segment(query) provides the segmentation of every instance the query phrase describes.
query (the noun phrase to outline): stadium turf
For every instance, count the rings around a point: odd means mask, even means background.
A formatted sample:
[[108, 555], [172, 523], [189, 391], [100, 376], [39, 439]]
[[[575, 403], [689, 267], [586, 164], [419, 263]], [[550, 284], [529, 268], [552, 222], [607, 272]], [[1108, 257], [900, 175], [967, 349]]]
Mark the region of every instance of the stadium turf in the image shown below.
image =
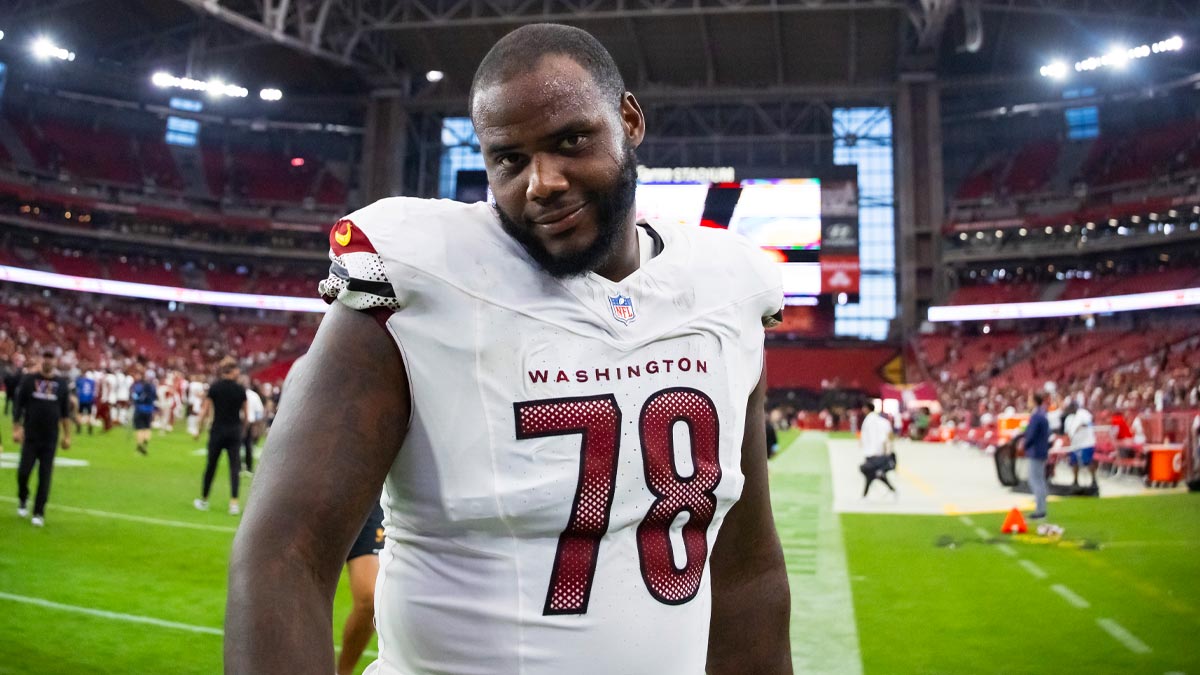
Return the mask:
[[[999, 535], [1003, 514], [958, 516], [832, 515], [826, 500], [829, 483], [824, 440], [809, 434], [772, 462], [772, 489], [792, 581], [794, 654], [811, 672], [920, 673], [1200, 673], [1194, 638], [1200, 626], [1200, 499], [1188, 494], [1052, 503], [1053, 521], [1067, 529], [1061, 543]], [[192, 509], [203, 467], [198, 443], [182, 433], [154, 437], [148, 458], [135, 454], [131, 435], [122, 428], [103, 436], [76, 436], [77, 447], [59, 456], [88, 462], [88, 466], [58, 466], [45, 530], [36, 530], [15, 515], [15, 450], [7, 419], [0, 426], [6, 444], [0, 467], [0, 674], [115, 673], [219, 673], [226, 567], [236, 518], [225, 514], [229, 483], [222, 464], [208, 514]], [[350, 603], [344, 578], [335, 603], [335, 631], [339, 631]], [[821, 614], [820, 602], [835, 603], [836, 621]], [[821, 661], [831, 651], [847, 656]]]

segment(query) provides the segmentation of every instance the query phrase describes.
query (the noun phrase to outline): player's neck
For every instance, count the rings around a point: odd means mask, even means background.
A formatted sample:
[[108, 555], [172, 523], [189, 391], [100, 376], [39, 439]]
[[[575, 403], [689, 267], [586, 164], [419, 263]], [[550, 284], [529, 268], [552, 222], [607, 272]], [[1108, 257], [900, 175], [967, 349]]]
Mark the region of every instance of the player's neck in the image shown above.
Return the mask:
[[634, 272], [640, 267], [640, 256], [639, 239], [637, 235], [634, 215], [631, 211], [627, 221], [623, 226], [617, 242], [612, 253], [605, 262], [594, 270], [596, 274], [614, 282], [620, 282]]

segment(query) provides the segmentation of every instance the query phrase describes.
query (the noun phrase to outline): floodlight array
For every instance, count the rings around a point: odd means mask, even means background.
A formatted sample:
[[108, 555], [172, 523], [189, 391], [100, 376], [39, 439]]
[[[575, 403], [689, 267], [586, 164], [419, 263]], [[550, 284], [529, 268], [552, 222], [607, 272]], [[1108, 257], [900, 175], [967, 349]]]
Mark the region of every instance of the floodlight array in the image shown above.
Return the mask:
[[161, 71], [154, 73], [151, 79], [152, 83], [158, 88], [175, 88], [194, 91], [201, 91], [215, 97], [224, 96], [234, 98], [243, 98], [249, 95], [249, 90], [238, 85], [226, 83], [219, 79], [214, 79], [207, 81], [196, 80], [188, 77], [178, 77]]
[[[1180, 36], [1174, 36], [1152, 44], [1145, 44], [1134, 47], [1115, 46], [1103, 55], [1093, 56], [1074, 63], [1074, 71], [1082, 73], [1105, 68], [1123, 69], [1130, 61], [1149, 57], [1153, 54], [1160, 54], [1181, 51], [1184, 43]], [[1070, 69], [1065, 62], [1056, 60], [1038, 69], [1041, 76], [1057, 80], [1065, 79], [1070, 73]]]

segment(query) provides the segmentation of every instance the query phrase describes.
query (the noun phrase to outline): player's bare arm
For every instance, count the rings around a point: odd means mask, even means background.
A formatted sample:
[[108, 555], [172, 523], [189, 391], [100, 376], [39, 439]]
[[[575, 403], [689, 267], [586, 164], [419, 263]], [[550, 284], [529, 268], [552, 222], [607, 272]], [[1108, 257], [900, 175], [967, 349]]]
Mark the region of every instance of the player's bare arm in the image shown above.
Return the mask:
[[764, 373], [748, 400], [742, 451], [742, 469], [745, 479], [741, 498], [728, 513], [715, 543], [711, 561], [712, 615], [706, 671], [711, 675], [775, 675], [792, 673], [789, 632], [790, 598], [785, 563], [770, 504], [765, 437], [764, 405], [766, 382]]
[[372, 317], [335, 303], [325, 317], [302, 367], [289, 380], [289, 391], [276, 419], [255, 484], [255, 496], [235, 539], [230, 571], [225, 640], [226, 674], [333, 673], [332, 602], [344, 560], [403, 440], [410, 405], [406, 374], [393, 341]]

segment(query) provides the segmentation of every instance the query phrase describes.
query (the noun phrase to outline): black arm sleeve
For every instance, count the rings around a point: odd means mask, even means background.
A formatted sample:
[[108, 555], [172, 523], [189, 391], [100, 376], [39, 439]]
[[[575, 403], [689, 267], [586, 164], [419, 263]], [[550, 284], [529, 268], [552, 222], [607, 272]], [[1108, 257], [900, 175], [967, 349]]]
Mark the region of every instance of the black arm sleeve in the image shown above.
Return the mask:
[[68, 419], [70, 415], [70, 399], [69, 384], [66, 379], [60, 379], [59, 383], [58, 400], [60, 411], [60, 419]]
[[24, 374], [19, 381], [17, 388], [13, 409], [13, 418], [14, 424], [23, 424], [25, 412], [32, 394], [32, 377]]

